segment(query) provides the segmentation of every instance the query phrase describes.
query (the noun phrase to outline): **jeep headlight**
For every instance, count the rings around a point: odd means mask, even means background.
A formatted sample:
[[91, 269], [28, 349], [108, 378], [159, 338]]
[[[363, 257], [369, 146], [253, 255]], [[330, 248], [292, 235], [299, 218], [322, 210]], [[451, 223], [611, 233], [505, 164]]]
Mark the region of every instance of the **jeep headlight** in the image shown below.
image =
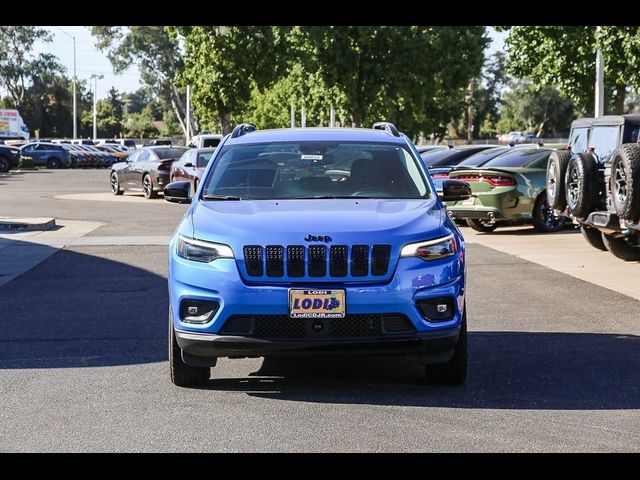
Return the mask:
[[405, 245], [401, 251], [401, 257], [417, 257], [426, 260], [435, 260], [451, 256], [457, 252], [458, 246], [455, 237], [451, 234], [447, 236], [427, 241], [413, 243]]
[[227, 258], [234, 259], [233, 250], [227, 245], [204, 241], [190, 238], [180, 235], [177, 244], [177, 254], [181, 257], [193, 261], [205, 263], [209, 263], [221, 258]]

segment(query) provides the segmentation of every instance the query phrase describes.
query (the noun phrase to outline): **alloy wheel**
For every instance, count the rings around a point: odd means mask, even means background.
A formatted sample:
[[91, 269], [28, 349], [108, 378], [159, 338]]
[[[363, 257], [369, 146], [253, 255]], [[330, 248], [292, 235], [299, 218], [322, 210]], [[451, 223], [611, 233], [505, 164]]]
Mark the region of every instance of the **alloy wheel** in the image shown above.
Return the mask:
[[577, 169], [574, 167], [570, 167], [569, 182], [567, 188], [568, 198], [568, 202], [571, 208], [575, 207], [577, 203], [579, 195], [580, 184], [580, 180]]
[[624, 205], [627, 195], [627, 178], [626, 173], [623, 166], [619, 165], [620, 166], [616, 170], [614, 181], [615, 186], [614, 191], [620, 205]]

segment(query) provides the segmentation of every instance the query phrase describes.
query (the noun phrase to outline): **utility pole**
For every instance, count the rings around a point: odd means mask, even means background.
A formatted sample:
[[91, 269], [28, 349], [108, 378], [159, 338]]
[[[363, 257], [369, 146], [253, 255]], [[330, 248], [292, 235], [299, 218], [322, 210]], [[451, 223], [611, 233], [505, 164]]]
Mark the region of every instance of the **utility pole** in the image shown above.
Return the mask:
[[473, 144], [473, 92], [474, 84], [472, 79], [469, 83], [468, 87], [467, 98], [468, 105], [467, 114], [467, 144]]
[[335, 127], [335, 110], [333, 106], [331, 106], [330, 111], [330, 118], [329, 127]]
[[295, 128], [295, 106], [292, 104], [291, 103], [290, 110], [290, 117], [291, 119], [290, 124], [290, 128]]
[[604, 115], [604, 62], [601, 50], [598, 48], [596, 55], [596, 74], [595, 97], [595, 116], [596, 118]]
[[56, 28], [66, 35], [72, 38], [73, 42], [73, 105], [73, 138], [77, 140], [77, 101], [76, 86], [77, 82], [76, 69], [76, 38], [72, 35], [61, 29], [61, 28], [56, 26]]
[[189, 143], [191, 136], [191, 124], [190, 103], [191, 99], [190, 90], [190, 85], [187, 85], [186, 88], [186, 139], [185, 144]]
[[96, 140], [97, 138], [97, 80], [105, 77], [102, 74], [98, 75], [93, 73], [89, 79], [94, 79], [94, 84], [93, 107], [93, 139]]
[[303, 106], [301, 110], [301, 127], [304, 128], [306, 127], [306, 110], [304, 106]]

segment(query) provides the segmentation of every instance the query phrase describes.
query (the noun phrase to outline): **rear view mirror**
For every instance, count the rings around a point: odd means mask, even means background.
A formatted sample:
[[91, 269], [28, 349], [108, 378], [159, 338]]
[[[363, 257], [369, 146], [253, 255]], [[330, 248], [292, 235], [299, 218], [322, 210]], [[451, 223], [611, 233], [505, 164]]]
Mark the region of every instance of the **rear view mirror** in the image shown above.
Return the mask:
[[470, 186], [465, 182], [457, 180], [445, 180], [442, 185], [443, 185], [442, 191], [440, 194], [440, 198], [443, 202], [450, 201], [458, 201], [465, 200], [471, 197], [472, 194]]
[[173, 203], [186, 204], [191, 203], [190, 192], [191, 186], [190, 182], [186, 181], [178, 181], [167, 184], [164, 189], [164, 196], [165, 200]]
[[194, 166], [193, 163], [189, 162], [188, 162], [183, 166], [188, 167], [192, 167]]

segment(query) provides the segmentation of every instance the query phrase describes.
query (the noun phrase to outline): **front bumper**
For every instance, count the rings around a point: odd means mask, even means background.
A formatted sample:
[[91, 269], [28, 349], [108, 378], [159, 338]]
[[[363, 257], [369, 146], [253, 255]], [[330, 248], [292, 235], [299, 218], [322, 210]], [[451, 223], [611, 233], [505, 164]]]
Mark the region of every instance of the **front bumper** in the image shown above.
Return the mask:
[[[169, 294], [174, 326], [179, 344], [188, 354], [196, 356], [258, 356], [289, 352], [325, 352], [423, 354], [449, 350], [456, 341], [463, 314], [465, 290], [465, 253], [463, 248], [454, 256], [429, 262], [416, 258], [401, 258], [388, 281], [376, 283], [322, 282], [305, 278], [300, 283], [282, 284], [248, 284], [241, 278], [235, 259], [219, 259], [210, 263], [192, 262], [177, 256], [175, 235], [170, 244], [169, 279]], [[358, 317], [394, 315], [406, 319], [411, 329], [389, 335], [384, 327], [383, 334], [369, 332], [364, 339], [360, 333], [326, 336], [305, 333], [304, 338], [284, 338], [280, 335], [264, 335], [254, 332], [249, 333], [227, 332], [226, 323], [237, 316], [277, 316], [288, 327], [289, 311], [289, 291], [293, 288], [344, 289], [346, 298], [346, 316], [342, 325], [350, 328], [356, 325]], [[220, 306], [210, 320], [202, 324], [184, 322], [180, 316], [180, 304], [185, 299], [217, 302]], [[416, 304], [422, 300], [439, 299], [445, 297], [450, 299], [453, 313], [449, 319], [437, 321], [426, 318]]]
[[393, 338], [356, 339], [334, 340], [310, 340], [300, 341], [265, 339], [238, 336], [198, 333], [176, 330], [176, 340], [182, 351], [188, 355], [201, 358], [213, 358], [231, 356], [264, 356], [298, 354], [308, 354], [312, 355], [325, 354], [398, 355], [408, 355], [435, 356], [439, 354], [449, 355], [458, 340], [460, 328], [456, 327], [443, 330]]

